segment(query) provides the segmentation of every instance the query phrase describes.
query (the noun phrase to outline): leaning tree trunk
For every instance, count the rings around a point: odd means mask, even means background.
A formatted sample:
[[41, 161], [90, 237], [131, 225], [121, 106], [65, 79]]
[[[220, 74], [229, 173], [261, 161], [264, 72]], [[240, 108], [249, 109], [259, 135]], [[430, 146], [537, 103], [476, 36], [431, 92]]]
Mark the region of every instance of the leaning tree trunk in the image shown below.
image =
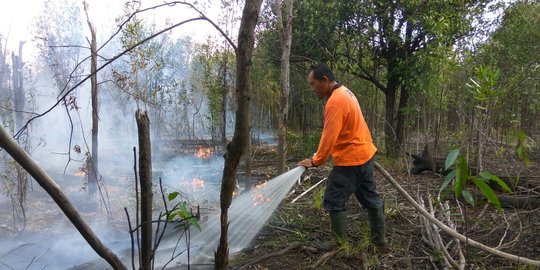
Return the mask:
[[[278, 133], [278, 158], [277, 171], [279, 175], [284, 172], [286, 167], [287, 145], [287, 124], [289, 103], [290, 81], [290, 68], [289, 64], [291, 47], [292, 36], [293, 0], [285, 0], [284, 4], [285, 8], [284, 15], [282, 12], [282, 0], [275, 0], [275, 11], [277, 15], [277, 26], [279, 33], [282, 53], [281, 56], [281, 84], [280, 99], [278, 123], [279, 125], [277, 135]], [[284, 22], [283, 16], [286, 17]]]
[[236, 52], [236, 80], [237, 108], [234, 134], [231, 143], [227, 145], [220, 198], [220, 203], [221, 213], [220, 217], [221, 231], [220, 238], [217, 250], [215, 254], [215, 268], [224, 270], [228, 268], [228, 242], [227, 238], [228, 222], [228, 210], [232, 200], [232, 195], [234, 190], [238, 164], [241, 157], [245, 150], [245, 146], [249, 137], [249, 115], [251, 64], [254, 44], [254, 31], [257, 23], [262, 0], [253, 0], [251, 1], [245, 1], [238, 37], [238, 46]]
[[22, 166], [51, 197], [61, 209], [66, 216], [96, 253], [104, 259], [115, 269], [127, 269], [120, 260], [111, 250], [106, 247], [94, 233], [90, 227], [86, 224], [73, 205], [62, 191], [57, 183], [24, 151], [10, 135], [6, 131], [0, 124], [0, 147], [6, 150], [7, 153], [11, 155], [16, 162]]
[[139, 178], [141, 189], [141, 238], [141, 269], [150, 269], [151, 264], [151, 260], [153, 256], [152, 251], [152, 201], [153, 197], [152, 188], [152, 174], [151, 153], [150, 130], [150, 124], [147, 112], [145, 111], [136, 110], [136, 120], [138, 128], [139, 156]]

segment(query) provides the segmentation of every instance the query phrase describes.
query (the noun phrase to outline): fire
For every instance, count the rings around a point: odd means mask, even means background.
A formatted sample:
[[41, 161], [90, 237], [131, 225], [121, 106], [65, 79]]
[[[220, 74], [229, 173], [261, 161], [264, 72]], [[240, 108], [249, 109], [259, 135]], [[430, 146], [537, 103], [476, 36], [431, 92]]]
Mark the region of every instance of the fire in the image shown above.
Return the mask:
[[258, 193], [254, 193], [252, 197], [253, 204], [256, 206], [263, 205], [263, 204], [271, 201], [271, 199], [267, 197], [262, 194]]
[[197, 176], [190, 181], [188, 180], [181, 180], [181, 185], [183, 185], [187, 191], [192, 192], [199, 192], [204, 190], [205, 188], [205, 181], [201, 178]]
[[251, 189], [253, 193], [252, 197], [252, 201], [255, 206], [263, 205], [263, 204], [271, 201], [271, 199], [265, 196], [260, 190], [266, 187], [267, 182], [262, 183], [257, 185], [254, 185]]
[[212, 149], [210, 148], [205, 148], [201, 146], [199, 146], [195, 155], [196, 156], [203, 159], [209, 159], [211, 157], [212, 153]]
[[205, 187], [205, 183], [203, 179], [199, 178], [195, 177], [197, 178], [192, 179], [191, 184], [194, 188], [203, 188]]
[[84, 176], [87, 174], [85, 172], [81, 170], [82, 171], [78, 171], [73, 174], [75, 176]]

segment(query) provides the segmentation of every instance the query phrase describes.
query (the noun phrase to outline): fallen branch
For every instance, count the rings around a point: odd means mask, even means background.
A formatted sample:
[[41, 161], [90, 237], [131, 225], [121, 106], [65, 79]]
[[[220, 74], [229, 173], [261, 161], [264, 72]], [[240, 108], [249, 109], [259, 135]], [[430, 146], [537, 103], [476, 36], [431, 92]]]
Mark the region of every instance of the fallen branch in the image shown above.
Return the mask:
[[479, 249], [494, 255], [516, 262], [534, 266], [540, 267], [540, 261], [518, 256], [501, 251], [495, 249], [482, 244], [471, 239], [457, 232], [444, 224], [432, 216], [409, 195], [389, 173], [376, 162], [373, 163], [375, 167], [407, 200], [417, 210], [425, 217], [434, 224], [442, 230], [451, 236], [471, 246]]
[[[423, 216], [421, 216], [420, 220], [422, 224], [422, 240], [427, 244], [434, 250], [438, 250], [442, 252], [444, 256], [443, 255], [444, 268], [446, 269], [452, 267], [461, 270], [465, 269], [465, 260], [458, 262], [452, 257], [447, 248], [451, 246], [452, 242], [450, 242], [446, 246], [440, 234], [440, 232], [436, 226], [429, 222], [429, 220]], [[451, 221], [449, 217], [448, 210], [446, 207], [441, 204], [442, 211], [443, 215], [447, 218], [447, 222]], [[435, 216], [436, 213], [431, 200], [428, 200], [429, 209], [432, 216]], [[418, 198], [422, 206], [426, 204], [423, 199], [420, 197]], [[460, 243], [461, 242], [457, 241], [455, 246], [460, 251]], [[454, 229], [454, 228], [450, 223], [449, 225]]]
[[314, 264], [310, 266], [310, 269], [319, 269], [319, 267], [325, 264], [328, 260], [334, 256], [344, 248], [342, 248], [341, 247], [326, 253], [319, 258]]
[[237, 269], [241, 270], [245, 269], [248, 267], [265, 260], [269, 258], [282, 255], [288, 252], [301, 246], [301, 243], [296, 242], [288, 245], [288, 246], [281, 250], [270, 254], [265, 255], [256, 259], [250, 261]]
[[267, 225], [268, 227], [276, 230], [280, 230], [286, 232], [295, 234], [298, 232], [288, 229], [284, 228], [271, 225]]
[[308, 193], [324, 181], [327, 180], [327, 177], [325, 177], [307, 190], [291, 201], [291, 203], [294, 203], [295, 202], [302, 197]]

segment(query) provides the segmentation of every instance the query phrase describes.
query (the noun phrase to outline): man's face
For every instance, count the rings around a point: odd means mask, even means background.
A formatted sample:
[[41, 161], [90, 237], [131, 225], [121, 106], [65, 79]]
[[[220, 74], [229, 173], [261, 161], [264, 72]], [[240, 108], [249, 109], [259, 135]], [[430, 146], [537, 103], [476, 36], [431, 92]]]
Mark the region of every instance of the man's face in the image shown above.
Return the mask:
[[313, 71], [311, 71], [308, 76], [308, 83], [313, 92], [319, 97], [322, 98], [326, 97], [328, 95], [329, 87], [330, 82], [326, 76], [325, 77], [324, 75], [322, 80], [318, 80], [313, 77]]

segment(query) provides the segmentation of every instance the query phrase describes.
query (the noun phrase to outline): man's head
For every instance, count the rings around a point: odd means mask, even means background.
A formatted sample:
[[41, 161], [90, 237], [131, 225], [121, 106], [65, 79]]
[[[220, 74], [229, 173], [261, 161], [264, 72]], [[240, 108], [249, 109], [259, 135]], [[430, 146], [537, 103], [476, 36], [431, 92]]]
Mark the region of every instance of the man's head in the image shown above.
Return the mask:
[[332, 71], [326, 64], [322, 63], [311, 65], [310, 70], [308, 77], [308, 83], [311, 88], [318, 97], [323, 98], [329, 96], [330, 93], [334, 85], [336, 84], [335, 77]]

